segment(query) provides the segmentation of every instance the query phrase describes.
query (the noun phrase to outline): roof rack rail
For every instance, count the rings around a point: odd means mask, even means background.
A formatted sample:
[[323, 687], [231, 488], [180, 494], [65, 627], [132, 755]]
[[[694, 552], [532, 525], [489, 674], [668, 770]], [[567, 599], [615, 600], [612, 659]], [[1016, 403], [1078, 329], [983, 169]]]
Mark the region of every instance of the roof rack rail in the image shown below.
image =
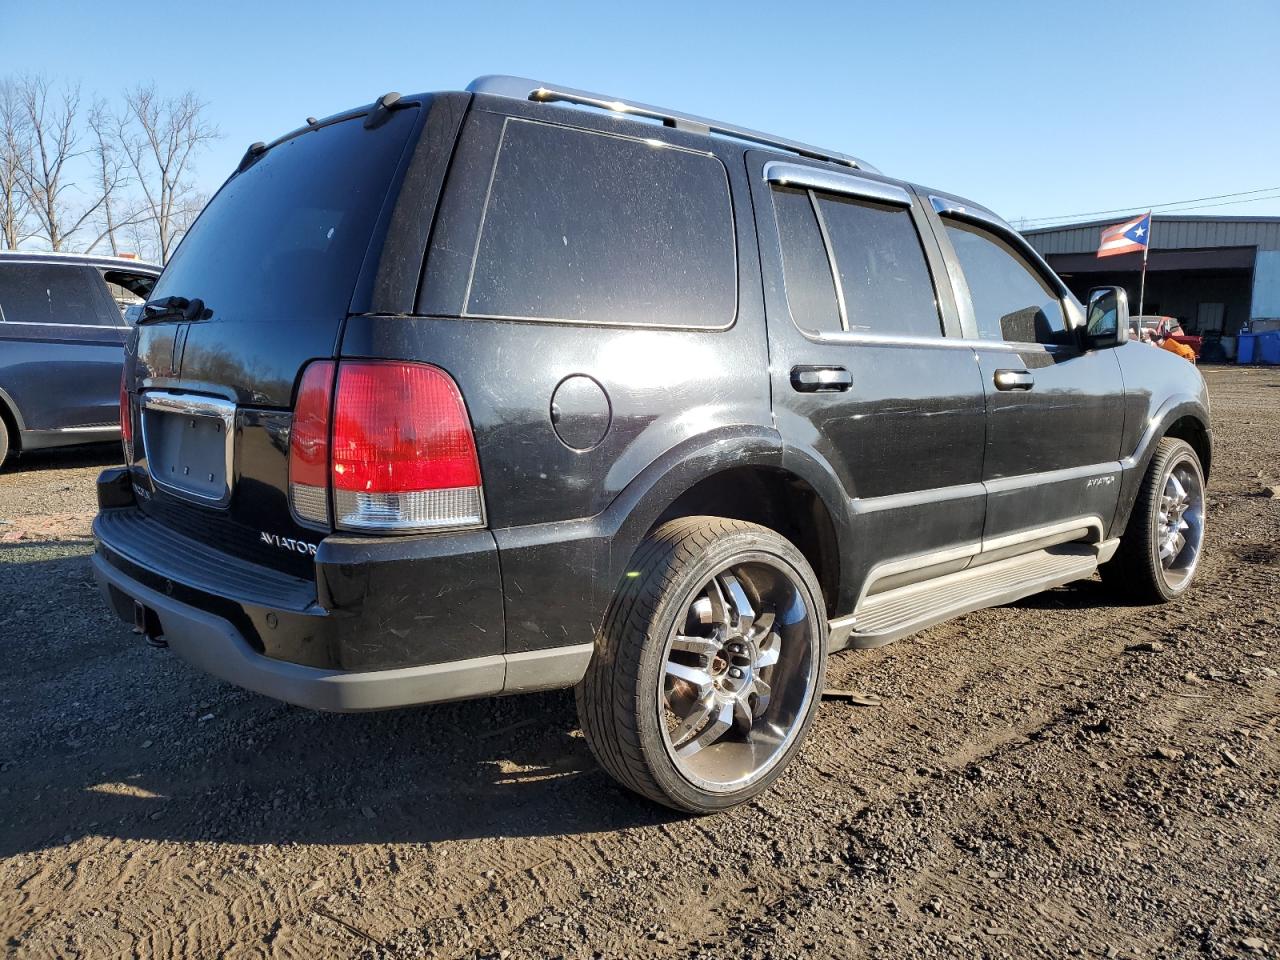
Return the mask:
[[604, 109], [624, 114], [658, 120], [668, 127], [704, 134], [713, 134], [775, 148], [813, 159], [831, 162], [876, 173], [876, 168], [855, 157], [714, 120], [679, 113], [663, 108], [624, 100], [586, 91], [552, 85], [526, 78], [501, 75], [486, 75], [476, 78], [468, 86], [466, 91], [545, 103], [559, 102]]

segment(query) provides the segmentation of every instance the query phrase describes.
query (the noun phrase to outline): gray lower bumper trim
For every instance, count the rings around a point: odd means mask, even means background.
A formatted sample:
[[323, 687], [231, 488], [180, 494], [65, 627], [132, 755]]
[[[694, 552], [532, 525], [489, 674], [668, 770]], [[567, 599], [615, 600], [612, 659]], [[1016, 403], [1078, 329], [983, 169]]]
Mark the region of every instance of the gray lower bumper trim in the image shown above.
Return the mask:
[[594, 647], [590, 644], [379, 671], [355, 672], [320, 669], [272, 659], [256, 652], [230, 622], [143, 586], [96, 555], [92, 558], [95, 575], [105, 591], [109, 585], [157, 613], [170, 649], [198, 668], [239, 686], [280, 700], [315, 709], [339, 712], [357, 712], [572, 686], [584, 675]]

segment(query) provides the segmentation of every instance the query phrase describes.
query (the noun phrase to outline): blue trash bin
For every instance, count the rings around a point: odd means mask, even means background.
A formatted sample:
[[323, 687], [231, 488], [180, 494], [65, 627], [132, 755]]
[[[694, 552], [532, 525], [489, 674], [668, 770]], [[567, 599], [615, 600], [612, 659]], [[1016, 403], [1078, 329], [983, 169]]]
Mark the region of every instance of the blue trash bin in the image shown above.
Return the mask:
[[1242, 333], [1239, 334], [1237, 342], [1237, 357], [1236, 362], [1239, 364], [1248, 364], [1252, 363], [1254, 359], [1256, 335], [1251, 333]]
[[1280, 331], [1271, 331], [1264, 334], [1258, 335], [1256, 339], [1255, 353], [1263, 364], [1280, 365]]

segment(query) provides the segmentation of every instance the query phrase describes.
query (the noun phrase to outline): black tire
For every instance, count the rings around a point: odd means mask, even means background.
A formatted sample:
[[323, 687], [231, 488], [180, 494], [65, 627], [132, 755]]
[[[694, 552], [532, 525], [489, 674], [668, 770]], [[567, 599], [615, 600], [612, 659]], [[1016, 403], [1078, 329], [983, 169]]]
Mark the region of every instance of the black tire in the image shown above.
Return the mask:
[[[1127, 526], [1116, 555], [1099, 569], [1104, 583], [1118, 597], [1137, 604], [1165, 603], [1184, 593], [1191, 585], [1203, 545], [1205, 511], [1203, 470], [1197, 454], [1190, 445], [1179, 439], [1166, 437], [1161, 440], [1144, 476]], [[1198, 502], [1195, 513], [1188, 514], [1197, 526], [1195, 530], [1194, 556], [1189, 558], [1190, 568], [1174, 572], [1162, 563], [1160, 553], [1162, 538], [1162, 499], [1169, 474], [1180, 469], [1191, 471], [1198, 484]]]
[[[794, 759], [817, 712], [825, 670], [828, 631], [820, 584], [804, 557], [789, 541], [770, 529], [741, 521], [706, 516], [677, 519], [662, 525], [641, 544], [605, 618], [591, 664], [575, 691], [579, 716], [586, 739], [600, 764], [623, 786], [661, 804], [686, 812], [705, 814], [732, 807], [767, 789]], [[678, 760], [667, 713], [671, 665], [680, 628], [714, 588], [725, 599], [719, 585], [735, 582], [736, 573], [759, 613], [745, 636], [754, 636], [745, 673], [762, 681], [763, 699], [752, 699], [741, 721], [734, 713], [730, 728], [707, 746], [700, 762], [714, 762], [734, 750], [758, 756], [756, 711], [786, 711], [787, 723], [774, 727], [761, 723], [762, 736], [778, 737], [768, 757], [743, 785], [706, 786], [687, 773], [688, 758]], [[693, 655], [710, 672], [721, 670], [714, 693], [706, 686], [696, 687], [708, 708], [722, 683], [731, 686], [728, 676], [744, 676], [727, 666], [721, 655]], [[746, 571], [754, 570], [772, 590], [786, 590], [793, 601], [777, 621]], [[764, 646], [770, 646], [773, 668], [764, 663]], [[718, 626], [702, 627], [723, 638]], [[733, 614], [738, 602], [731, 600], [727, 610]]]

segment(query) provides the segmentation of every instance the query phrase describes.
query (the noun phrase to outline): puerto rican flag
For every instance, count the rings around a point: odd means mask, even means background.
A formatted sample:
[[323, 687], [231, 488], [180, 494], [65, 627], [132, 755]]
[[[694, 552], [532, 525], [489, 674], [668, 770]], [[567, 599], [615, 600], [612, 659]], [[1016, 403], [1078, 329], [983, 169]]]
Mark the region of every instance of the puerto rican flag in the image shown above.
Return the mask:
[[1100, 245], [1097, 251], [1098, 258], [1138, 251], [1146, 249], [1149, 241], [1151, 221], [1151, 213], [1149, 212], [1129, 221], [1105, 228], [1101, 232]]

